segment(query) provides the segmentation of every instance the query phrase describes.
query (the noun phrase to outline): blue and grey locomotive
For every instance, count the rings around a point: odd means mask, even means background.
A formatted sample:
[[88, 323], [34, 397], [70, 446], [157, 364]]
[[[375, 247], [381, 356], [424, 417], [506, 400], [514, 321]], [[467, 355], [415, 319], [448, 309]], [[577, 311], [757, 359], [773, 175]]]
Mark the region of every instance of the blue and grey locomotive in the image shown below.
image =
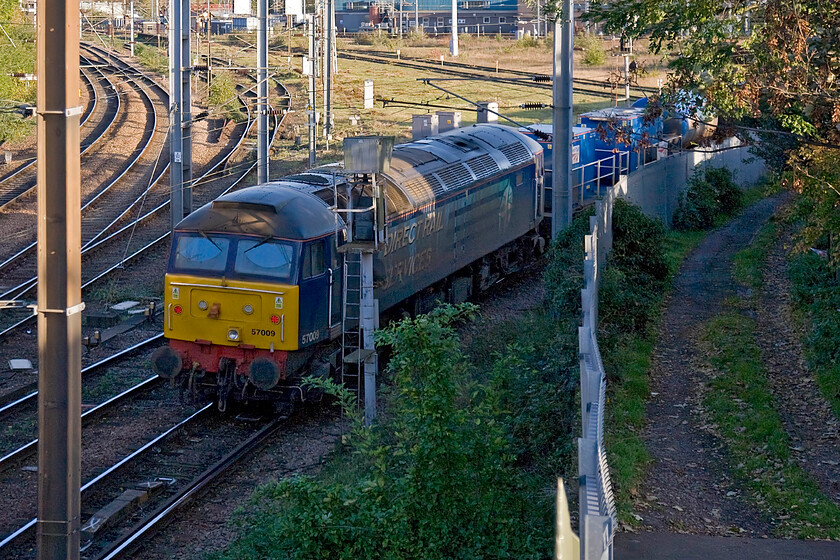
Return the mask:
[[[327, 375], [335, 366], [341, 327], [343, 254], [339, 249], [345, 240], [347, 227], [338, 208], [359, 208], [372, 193], [347, 181], [337, 166], [328, 166], [225, 195], [197, 210], [176, 226], [166, 278], [164, 332], [170, 343], [153, 355], [153, 368], [163, 377], [180, 377], [191, 390], [209, 390], [217, 395], [221, 409], [230, 401], [287, 401], [302, 398], [301, 377], [308, 374]], [[401, 306], [424, 312], [433, 300], [463, 301], [542, 250], [544, 242], [538, 231], [543, 215], [543, 150], [537, 142], [505, 126], [484, 123], [394, 147], [389, 171], [381, 175], [386, 199], [386, 237], [374, 257], [374, 293], [382, 310]]]

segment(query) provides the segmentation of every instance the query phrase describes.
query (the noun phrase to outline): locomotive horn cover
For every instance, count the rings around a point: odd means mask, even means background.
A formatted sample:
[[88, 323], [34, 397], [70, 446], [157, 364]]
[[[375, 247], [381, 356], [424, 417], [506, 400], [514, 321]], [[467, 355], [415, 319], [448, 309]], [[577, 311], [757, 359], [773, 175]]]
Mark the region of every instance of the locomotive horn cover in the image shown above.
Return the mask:
[[254, 360], [251, 364], [248, 371], [250, 382], [258, 388], [264, 390], [268, 390], [274, 387], [280, 381], [280, 371], [278, 365], [274, 362], [266, 358], [261, 357]]
[[165, 379], [170, 379], [179, 373], [182, 369], [183, 364], [181, 356], [168, 346], [163, 346], [154, 351], [151, 357], [153, 370], [161, 377]]

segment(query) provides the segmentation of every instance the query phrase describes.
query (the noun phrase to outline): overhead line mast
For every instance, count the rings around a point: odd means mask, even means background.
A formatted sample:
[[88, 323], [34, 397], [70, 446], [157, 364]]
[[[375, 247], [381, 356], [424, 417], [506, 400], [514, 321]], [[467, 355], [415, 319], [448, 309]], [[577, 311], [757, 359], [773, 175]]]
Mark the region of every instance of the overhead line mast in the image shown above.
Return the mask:
[[80, 556], [81, 380], [81, 312], [84, 307], [81, 297], [80, 138], [80, 119], [82, 112], [79, 96], [79, 3], [73, 0], [44, 0], [37, 11], [37, 128], [38, 272], [39, 282], [37, 307], [39, 352], [38, 445], [38, 493], [37, 558], [41, 560], [77, 560]]

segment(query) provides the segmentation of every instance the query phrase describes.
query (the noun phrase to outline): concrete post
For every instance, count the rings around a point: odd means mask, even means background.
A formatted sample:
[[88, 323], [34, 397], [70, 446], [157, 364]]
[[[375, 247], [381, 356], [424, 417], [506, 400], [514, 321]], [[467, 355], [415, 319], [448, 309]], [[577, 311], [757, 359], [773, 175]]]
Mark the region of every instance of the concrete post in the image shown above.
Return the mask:
[[554, 40], [553, 125], [554, 140], [553, 161], [553, 174], [552, 237], [556, 237], [558, 233], [570, 224], [572, 217], [573, 181], [572, 168], [573, 114], [572, 110], [573, 46], [573, 21], [572, 0], [563, 0], [563, 10], [555, 22]]
[[459, 53], [458, 38], [458, 26], [457, 21], [458, 17], [457, 4], [457, 0], [452, 0], [452, 22], [451, 29], [450, 52], [451, 56], [457, 57]]
[[308, 82], [309, 92], [309, 101], [307, 109], [308, 121], [309, 167], [315, 167], [316, 157], [316, 146], [315, 129], [316, 125], [315, 118], [316, 105], [315, 92], [315, 56], [314, 58], [315, 44], [314, 15], [307, 15], [309, 38], [308, 48], [310, 64], [310, 73]]
[[169, 76], [170, 156], [171, 226], [172, 228], [191, 211], [191, 191], [189, 187], [191, 180], [191, 146], [190, 121], [191, 117], [190, 72], [190, 46], [189, 3], [184, 0], [169, 0]]

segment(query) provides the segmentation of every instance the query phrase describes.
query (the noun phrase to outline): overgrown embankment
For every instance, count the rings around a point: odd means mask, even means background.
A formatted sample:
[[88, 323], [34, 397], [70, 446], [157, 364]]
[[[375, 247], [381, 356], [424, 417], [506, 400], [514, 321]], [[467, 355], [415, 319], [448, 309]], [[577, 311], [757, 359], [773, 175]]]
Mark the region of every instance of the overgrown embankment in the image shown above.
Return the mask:
[[[261, 488], [240, 520], [251, 530], [216, 558], [286, 557], [290, 558], [355, 557], [422, 558], [547, 557], [553, 547], [554, 491], [556, 477], [576, 479], [576, 439], [579, 433], [579, 391], [578, 332], [582, 278], [583, 237], [588, 231], [589, 214], [578, 218], [552, 245], [544, 275], [546, 301], [511, 317], [490, 316], [478, 318], [468, 347], [459, 346], [456, 326], [476, 312], [471, 306], [443, 307], [429, 315], [398, 322], [380, 333], [379, 343], [392, 348], [383, 413], [374, 428], [364, 428], [358, 420], [319, 477], [295, 477]], [[623, 317], [610, 326], [616, 333], [626, 328], [642, 328], [646, 321], [643, 309], [655, 300], [641, 302], [640, 286], [663, 282], [668, 272], [663, 256], [644, 249], [651, 236], [664, 236], [664, 230], [627, 204], [619, 203], [615, 213], [614, 257], [604, 285], [615, 296], [605, 312]]]

